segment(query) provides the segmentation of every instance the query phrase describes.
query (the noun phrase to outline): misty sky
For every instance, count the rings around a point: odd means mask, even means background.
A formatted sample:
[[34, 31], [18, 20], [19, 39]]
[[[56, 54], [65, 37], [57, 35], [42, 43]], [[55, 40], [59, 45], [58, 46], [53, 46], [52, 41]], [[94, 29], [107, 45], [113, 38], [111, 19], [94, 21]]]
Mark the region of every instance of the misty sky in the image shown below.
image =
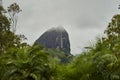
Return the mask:
[[22, 10], [22, 11], [19, 15], [17, 30], [17, 33], [23, 34], [28, 38], [27, 42], [30, 44], [32, 44], [36, 39], [40, 37], [41, 34], [52, 27], [56, 27], [60, 25], [61, 25], [68, 31], [70, 39], [71, 44], [71, 48], [72, 54], [77, 54], [81, 52], [85, 46], [90, 44], [90, 40], [91, 41], [95, 40], [96, 37], [100, 35], [103, 35], [103, 33], [111, 19], [114, 15], [119, 13], [120, 11], [119, 9], [118, 11], [118, 6], [120, 3], [120, 1], [118, 0], [3, 0], [3, 4], [5, 7], [10, 5], [10, 4], [15, 2], [18, 3]]

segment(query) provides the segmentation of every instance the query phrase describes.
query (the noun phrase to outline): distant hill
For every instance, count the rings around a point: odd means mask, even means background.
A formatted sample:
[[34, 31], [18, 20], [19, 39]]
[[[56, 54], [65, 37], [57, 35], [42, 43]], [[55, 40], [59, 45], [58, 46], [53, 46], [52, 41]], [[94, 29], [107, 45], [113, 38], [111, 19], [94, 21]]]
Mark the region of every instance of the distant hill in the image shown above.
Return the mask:
[[48, 49], [52, 49], [61, 50], [66, 54], [70, 54], [71, 51], [70, 46], [69, 36], [67, 31], [61, 26], [57, 27], [55, 29], [55, 27], [48, 30], [44, 33], [37, 39], [35, 43], [37, 43], [41, 45], [42, 45]]

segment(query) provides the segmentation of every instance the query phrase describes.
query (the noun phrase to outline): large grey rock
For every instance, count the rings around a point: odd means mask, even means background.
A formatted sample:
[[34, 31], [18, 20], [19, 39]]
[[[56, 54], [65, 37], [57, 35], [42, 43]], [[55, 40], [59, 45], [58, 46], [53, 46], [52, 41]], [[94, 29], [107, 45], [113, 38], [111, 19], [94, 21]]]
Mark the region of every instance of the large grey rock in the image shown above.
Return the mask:
[[59, 26], [60, 27], [52, 28], [50, 29], [41, 35], [36, 41], [36, 43], [37, 43], [44, 46], [49, 49], [51, 48], [54, 49], [63, 50], [65, 53], [70, 54], [71, 48], [70, 50], [70, 45], [69, 36], [67, 32], [63, 27]]

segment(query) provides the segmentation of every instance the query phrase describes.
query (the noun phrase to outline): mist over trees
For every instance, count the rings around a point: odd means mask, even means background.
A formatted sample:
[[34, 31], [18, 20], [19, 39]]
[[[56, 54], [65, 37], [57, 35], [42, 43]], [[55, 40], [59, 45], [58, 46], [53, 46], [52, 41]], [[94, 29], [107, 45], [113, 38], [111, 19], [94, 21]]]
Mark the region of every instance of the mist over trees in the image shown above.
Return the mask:
[[[7, 8], [9, 9], [4, 9], [4, 7], [0, 6], [0, 80], [120, 80], [120, 14], [115, 15], [111, 20], [106, 29], [104, 32], [105, 36], [97, 38], [95, 43], [92, 45], [86, 47], [87, 50], [83, 52], [77, 56], [70, 57], [68, 63], [64, 63], [60, 61], [59, 57], [63, 56], [65, 58], [64, 52], [60, 51], [52, 50], [47, 50], [46, 48], [39, 45], [35, 44], [31, 46], [26, 43], [22, 42], [27, 38], [23, 35], [16, 35], [15, 32], [17, 28], [17, 15], [21, 10], [18, 4], [14, 3]], [[55, 57], [52, 57], [51, 54], [54, 54]]]

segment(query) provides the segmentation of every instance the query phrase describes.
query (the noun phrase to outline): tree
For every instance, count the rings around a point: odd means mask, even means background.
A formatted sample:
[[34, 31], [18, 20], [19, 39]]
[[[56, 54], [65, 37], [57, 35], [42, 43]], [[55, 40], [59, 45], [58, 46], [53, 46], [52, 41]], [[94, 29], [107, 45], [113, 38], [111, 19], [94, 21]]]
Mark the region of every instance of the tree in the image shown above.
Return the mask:
[[44, 80], [42, 79], [50, 80], [51, 76], [50, 68], [48, 62], [49, 62], [48, 59], [48, 53], [46, 53], [45, 49], [42, 47], [35, 45], [35, 46], [19, 49], [12, 48], [8, 50], [5, 54], [1, 54], [0, 59], [1, 63], [0, 64], [0, 80]]
[[21, 10], [19, 6], [20, 5], [18, 5], [15, 3], [11, 4], [8, 8], [8, 11], [10, 18], [12, 31], [15, 32], [16, 30], [17, 22], [18, 18], [17, 15]]
[[[14, 21], [14, 18], [15, 14], [19, 12], [20, 10], [18, 6], [16, 6], [18, 5], [14, 3], [12, 8], [11, 5], [8, 9], [8, 12], [11, 13], [12, 18], [11, 16], [10, 18], [5, 15], [8, 13], [4, 13], [7, 11], [1, 6], [0, 7], [0, 53], [1, 53], [5, 52], [8, 48], [12, 47], [16, 47], [20, 48], [22, 44], [22, 42], [21, 44], [22, 40], [27, 39], [23, 36], [25, 35], [16, 35], [15, 33], [11, 31], [11, 24], [15, 23], [16, 24]], [[12, 23], [11, 21], [12, 19]]]
[[108, 37], [104, 38], [104, 42], [106, 42], [108, 47], [109, 47], [109, 49], [113, 51], [114, 54], [119, 55], [120, 51], [119, 47], [120, 49], [120, 14], [115, 15], [112, 19], [111, 22], [111, 24], [110, 22], [107, 28], [105, 31], [105, 33], [107, 36]]

